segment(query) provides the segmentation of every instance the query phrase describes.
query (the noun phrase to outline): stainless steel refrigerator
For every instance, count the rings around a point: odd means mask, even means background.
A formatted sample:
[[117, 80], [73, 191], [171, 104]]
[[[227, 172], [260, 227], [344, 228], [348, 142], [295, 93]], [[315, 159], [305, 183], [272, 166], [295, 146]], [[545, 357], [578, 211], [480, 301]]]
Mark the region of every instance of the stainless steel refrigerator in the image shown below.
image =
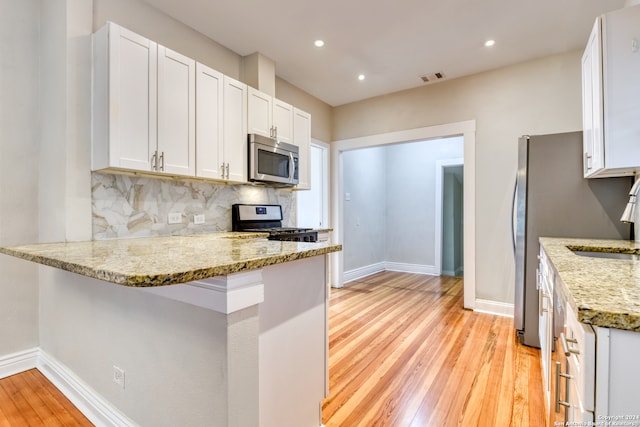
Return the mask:
[[628, 193], [633, 181], [630, 177], [615, 178], [583, 179], [583, 167], [582, 132], [520, 137], [519, 142], [518, 171], [514, 200], [514, 250], [516, 261], [514, 320], [517, 335], [523, 344], [535, 347], [540, 347], [538, 332], [538, 292], [536, 288], [536, 270], [538, 265], [539, 237], [572, 237], [595, 238], [630, 239], [630, 226], [619, 220], [628, 200]]

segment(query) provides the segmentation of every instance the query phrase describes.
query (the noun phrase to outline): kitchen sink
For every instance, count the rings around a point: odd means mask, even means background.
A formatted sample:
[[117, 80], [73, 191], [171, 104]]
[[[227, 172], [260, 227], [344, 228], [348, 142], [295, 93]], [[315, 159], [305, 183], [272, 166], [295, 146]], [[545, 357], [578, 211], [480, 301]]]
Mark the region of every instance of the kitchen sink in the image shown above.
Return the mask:
[[630, 253], [611, 252], [591, 251], [575, 250], [571, 250], [577, 255], [586, 257], [599, 258], [609, 259], [628, 260], [633, 260], [635, 261], [640, 260], [640, 254]]

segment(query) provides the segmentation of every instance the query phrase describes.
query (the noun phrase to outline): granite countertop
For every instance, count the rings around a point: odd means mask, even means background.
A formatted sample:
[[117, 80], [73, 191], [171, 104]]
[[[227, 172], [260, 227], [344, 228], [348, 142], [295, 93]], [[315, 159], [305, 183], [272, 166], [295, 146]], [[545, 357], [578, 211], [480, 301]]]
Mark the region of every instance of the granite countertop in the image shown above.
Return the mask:
[[126, 286], [145, 287], [169, 285], [199, 280], [214, 276], [225, 275], [333, 252], [340, 251], [343, 246], [326, 243], [286, 242], [266, 240], [267, 233], [228, 233], [121, 239], [62, 243], [34, 244], [10, 247], [0, 247], [2, 253], [98, 279]]
[[640, 245], [631, 241], [552, 238], [540, 238], [540, 242], [561, 278], [560, 291], [566, 295], [580, 322], [597, 326], [640, 332], [640, 261], [597, 258], [575, 254], [572, 250], [596, 252], [611, 252], [640, 254]]

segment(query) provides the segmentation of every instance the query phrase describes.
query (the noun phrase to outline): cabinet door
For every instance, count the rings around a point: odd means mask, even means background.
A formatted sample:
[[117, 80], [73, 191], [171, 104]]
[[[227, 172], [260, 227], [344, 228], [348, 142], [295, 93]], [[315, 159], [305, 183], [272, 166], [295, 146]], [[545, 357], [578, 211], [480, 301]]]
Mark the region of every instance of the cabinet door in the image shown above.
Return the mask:
[[196, 176], [201, 177], [219, 179], [224, 179], [223, 140], [223, 74], [197, 62], [196, 70]]
[[292, 144], [294, 137], [293, 132], [293, 120], [294, 110], [293, 106], [277, 99], [273, 99], [273, 124], [275, 135], [278, 141]]
[[601, 39], [600, 35], [601, 19], [597, 18], [582, 58], [582, 82], [583, 114], [584, 176], [588, 177], [604, 168], [603, 114], [602, 69]]
[[248, 87], [248, 132], [257, 134], [269, 137], [273, 137], [272, 128], [273, 119], [272, 118], [272, 97], [251, 87]]
[[225, 76], [224, 81], [224, 158], [228, 168], [226, 179], [230, 181], [245, 183], [247, 182], [248, 153], [247, 122], [247, 86], [244, 84], [229, 77]]
[[[106, 116], [107, 123], [103, 128], [108, 130], [108, 136], [100, 135], [102, 142], [93, 141], [109, 154], [108, 166], [113, 167], [145, 171], [151, 170], [151, 159], [156, 147], [156, 104], [157, 44], [115, 24], [108, 24], [108, 44], [103, 47], [108, 50], [108, 69], [105, 82], [96, 83], [108, 87], [108, 96], [106, 101], [108, 112]], [[104, 87], [95, 92], [104, 91]]]
[[602, 55], [604, 59], [603, 68], [603, 92], [605, 96], [604, 109], [604, 144], [606, 152], [606, 168], [611, 169], [627, 169], [628, 175], [635, 169], [640, 170], [640, 99], [640, 6], [621, 8], [606, 14], [602, 20]]
[[158, 46], [158, 167], [158, 171], [176, 175], [195, 176], [195, 61], [187, 57], [162, 46]]
[[296, 189], [306, 190], [310, 189], [311, 166], [310, 157], [311, 123], [311, 115], [297, 108], [294, 108], [293, 129], [293, 143], [299, 147], [299, 159], [298, 166], [299, 170], [298, 174], [299, 182]]

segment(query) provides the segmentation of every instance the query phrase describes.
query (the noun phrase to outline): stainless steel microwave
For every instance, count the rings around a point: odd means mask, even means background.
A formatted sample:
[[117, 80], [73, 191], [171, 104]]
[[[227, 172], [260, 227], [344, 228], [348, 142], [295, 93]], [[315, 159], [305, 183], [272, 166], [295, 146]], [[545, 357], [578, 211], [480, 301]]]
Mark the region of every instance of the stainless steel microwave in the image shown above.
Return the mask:
[[287, 186], [293, 186], [298, 184], [298, 147], [294, 145], [280, 142], [274, 139], [255, 134], [248, 134], [249, 160], [249, 180], [255, 182], [270, 183]]

